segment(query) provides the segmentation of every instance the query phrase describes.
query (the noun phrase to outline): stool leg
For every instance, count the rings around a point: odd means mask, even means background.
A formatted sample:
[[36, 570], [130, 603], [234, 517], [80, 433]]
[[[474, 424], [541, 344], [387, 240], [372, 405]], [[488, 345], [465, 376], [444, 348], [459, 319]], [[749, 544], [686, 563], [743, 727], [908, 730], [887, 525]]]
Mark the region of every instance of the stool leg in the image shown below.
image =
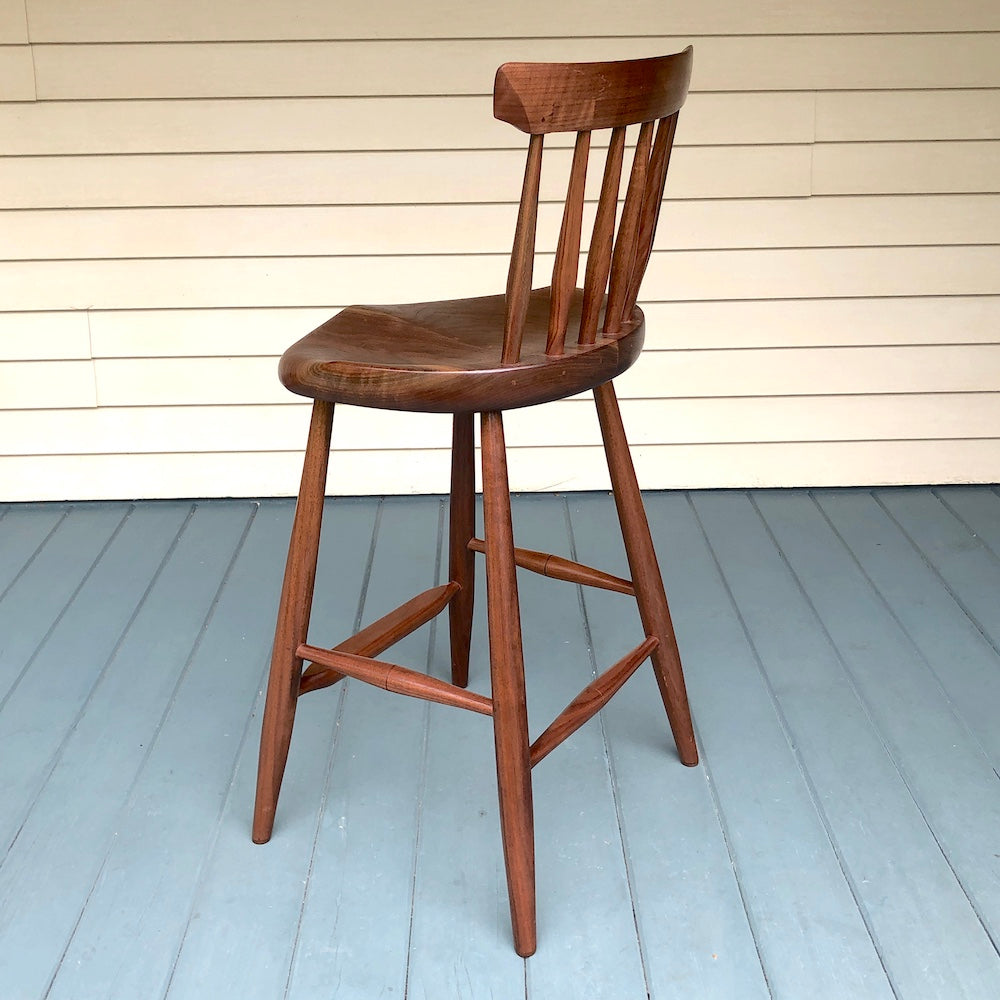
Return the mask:
[[452, 671], [452, 683], [463, 688], [468, 685], [469, 663], [474, 600], [475, 554], [467, 547], [474, 534], [475, 520], [475, 481], [473, 413], [463, 413], [454, 415], [453, 432], [450, 504], [449, 511], [450, 528], [449, 537], [449, 579], [462, 587], [449, 603], [449, 617]]
[[533, 813], [520, 616], [515, 574], [512, 526], [502, 418], [500, 412], [485, 412], [481, 419], [488, 620], [500, 815], [515, 949], [523, 958], [535, 953], [536, 941]]
[[656, 636], [661, 642], [652, 657], [654, 671], [681, 762], [690, 766], [697, 764], [698, 756], [680, 658], [664, 589], [615, 393], [611, 381], [595, 388], [594, 393], [618, 514], [642, 623], [647, 636]]
[[270, 838], [291, 736], [303, 662], [295, 651], [306, 639], [310, 616], [321, 525], [332, 428], [333, 404], [316, 399], [313, 407], [299, 494], [293, 524], [277, 620], [262, 729], [252, 838], [255, 843], [266, 843]]

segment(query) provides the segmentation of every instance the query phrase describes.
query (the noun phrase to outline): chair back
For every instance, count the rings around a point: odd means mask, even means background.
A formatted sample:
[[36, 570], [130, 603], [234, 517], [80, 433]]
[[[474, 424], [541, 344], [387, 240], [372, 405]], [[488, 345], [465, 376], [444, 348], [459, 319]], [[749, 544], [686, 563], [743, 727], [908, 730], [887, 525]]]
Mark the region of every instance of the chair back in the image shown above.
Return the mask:
[[[585, 187], [592, 131], [612, 129], [587, 257], [578, 344], [594, 344], [604, 304], [603, 336], [618, 335], [631, 316], [652, 248], [679, 111], [687, 95], [694, 52], [690, 46], [676, 54], [648, 59], [591, 63], [506, 63], [497, 70], [494, 92], [494, 115], [530, 135], [524, 179], [508, 277], [502, 363], [514, 364], [519, 358], [532, 281], [543, 138], [548, 132], [577, 132], [553, 274], [546, 354], [556, 356], [564, 353], [571, 302], [576, 291], [580, 257]], [[621, 215], [615, 230], [627, 126], [640, 125]]]

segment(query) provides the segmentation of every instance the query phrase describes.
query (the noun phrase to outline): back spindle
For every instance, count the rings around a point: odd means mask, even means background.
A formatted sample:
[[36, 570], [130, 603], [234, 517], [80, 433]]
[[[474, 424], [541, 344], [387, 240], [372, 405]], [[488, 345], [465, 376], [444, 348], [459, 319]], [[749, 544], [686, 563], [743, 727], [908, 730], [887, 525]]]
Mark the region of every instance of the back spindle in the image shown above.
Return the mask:
[[611, 265], [610, 282], [606, 307], [604, 331], [606, 335], [613, 335], [619, 332], [624, 318], [623, 313], [628, 289], [636, 257], [639, 223], [646, 186], [653, 127], [651, 122], [645, 122], [641, 125]]
[[623, 317], [629, 316], [634, 308], [642, 280], [650, 258], [665, 186], [666, 177], [678, 118], [677, 112], [660, 120], [653, 145], [643, 202], [642, 214], [639, 223], [637, 252], [625, 302]]
[[577, 135], [562, 222], [553, 271], [551, 301], [546, 353], [551, 356], [561, 355], [564, 351], [570, 305], [576, 286], [578, 272], [585, 187], [591, 132], [583, 131]]
[[610, 270], [614, 231], [626, 131], [625, 126], [616, 126], [612, 132], [590, 248], [588, 253], [580, 329], [578, 343], [582, 345], [593, 344], [596, 338], [599, 315]]
[[532, 134], [529, 143], [523, 186], [508, 276], [506, 294], [504, 335], [501, 360], [501, 364], [515, 364], [519, 359], [522, 339], [531, 289], [543, 138], [542, 134]]

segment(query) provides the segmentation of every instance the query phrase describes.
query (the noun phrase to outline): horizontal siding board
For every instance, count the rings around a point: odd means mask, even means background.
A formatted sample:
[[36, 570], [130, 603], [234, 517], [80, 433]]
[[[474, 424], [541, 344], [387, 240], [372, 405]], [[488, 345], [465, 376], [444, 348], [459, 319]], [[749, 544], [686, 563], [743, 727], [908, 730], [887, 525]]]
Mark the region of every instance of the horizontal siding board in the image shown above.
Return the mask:
[[[294, 490], [304, 412], [275, 378], [275, 358], [286, 345], [349, 301], [419, 300], [495, 292], [502, 286], [523, 170], [523, 136], [493, 119], [489, 94], [495, 67], [504, 60], [625, 58], [696, 46], [692, 97], [682, 117], [660, 235], [643, 290], [647, 321], [647, 354], [619, 385], [649, 485], [742, 485], [996, 479], [1000, 297], [1000, 8], [980, 0], [944, 7], [926, 0], [840, 8], [820, 0], [765, 10], [714, 0], [696, 7], [658, 0], [572, 4], [481, 5], [357, 6], [244, 2], [155, 4], [147, 0], [0, 0], [0, 309], [0, 376], [5, 384], [0, 432], [11, 462], [40, 462], [37, 489], [47, 496], [113, 495], [132, 473], [149, 495], [166, 495], [261, 492], [280, 470]], [[360, 491], [440, 489], [447, 474], [447, 421], [345, 411], [336, 423], [350, 450], [338, 452]], [[508, 429], [525, 488], [605, 486], [589, 403], [575, 399], [552, 408], [541, 432], [527, 412], [510, 415]], [[550, 139], [542, 181], [536, 284], [546, 283], [570, 157], [566, 136]], [[50, 464], [62, 450], [76, 471], [57, 484]], [[241, 470], [238, 453], [253, 453], [261, 469]]]
[[389, 18], [383, 5], [316, 4], [313, 0], [300, 0], [276, 6], [267, 3], [226, 0], [208, 5], [189, 0], [163, 5], [153, 0], [99, 0], [81, 5], [69, 0], [28, 0], [33, 40], [41, 42], [126, 41], [175, 41], [368, 38], [462, 38], [505, 37], [513, 33], [525, 37], [563, 37], [571, 26], [586, 26], [586, 34], [611, 36], [660, 35], [669, 32], [688, 34], [781, 34], [859, 32], [987, 31], [1000, 29], [1000, 11], [988, 0], [958, 0], [944, 8], [933, 0], [901, 0], [869, 5], [836, 5], [823, 0], [805, 0], [792, 6], [741, 6], [729, 0], [713, 0], [693, 6], [674, 0], [630, 0], [612, 8], [600, 0], [580, 0], [574, 7], [573, 25], [568, 24], [564, 5], [514, 0], [500, 7], [475, 4], [432, 3], [409, 6], [394, 4]]
[[846, 142], [971, 139], [983, 140], [1000, 138], [1000, 89], [974, 90], [931, 90], [864, 92], [831, 92], [818, 94], [816, 98], [816, 140], [826, 142]]
[[[935, 393], [927, 395], [739, 397], [726, 398], [622, 400], [622, 415], [634, 446], [739, 442], [922, 440], [965, 438], [1000, 438], [1000, 393]], [[0, 452], [12, 455], [301, 451], [308, 426], [308, 403], [295, 406], [271, 405], [127, 407], [68, 410], [7, 411], [0, 413]], [[450, 445], [451, 422], [447, 415], [405, 413], [337, 407], [334, 440], [340, 450], [439, 449]], [[511, 447], [596, 446], [601, 438], [590, 400], [571, 400], [549, 404], [544, 411], [530, 409], [511, 411], [505, 418], [506, 439]]]
[[818, 143], [812, 147], [812, 194], [888, 194], [967, 192], [991, 192], [996, 190], [1000, 169], [1000, 140], [969, 141], [960, 142], [896, 142]]
[[[643, 489], [746, 487], [757, 483], [785, 487], [840, 485], [847, 483], [908, 484], [929, 478], [937, 483], [992, 482], [1000, 469], [1000, 439], [946, 441], [779, 443], [646, 446], [633, 449], [638, 477]], [[302, 467], [300, 452], [61, 456], [0, 456], [0, 487], [6, 500], [212, 496], [289, 496], [296, 492]], [[383, 452], [334, 450], [328, 485], [329, 495], [347, 495], [440, 493], [447, 490], [450, 454], [446, 449]], [[610, 488], [600, 447], [510, 449], [511, 488], [518, 491], [583, 490]]]
[[[912, 298], [838, 299], [646, 303], [646, 349], [673, 349], [753, 347], [811, 347], [876, 344], [996, 342], [1000, 321], [1000, 296], [962, 297], [926, 297]], [[92, 348], [95, 357], [173, 357], [278, 355], [295, 340], [333, 314], [334, 307], [280, 309], [152, 310], [93, 311], [89, 314]], [[14, 337], [18, 317], [35, 314], [0, 314], [1, 335]]]
[[719, 302], [646, 303], [643, 307], [646, 318], [646, 347], [656, 349], [732, 347], [816, 347], [846, 345], [927, 344], [996, 342], [1000, 323], [1000, 295], [973, 297], [949, 296], [943, 297], [771, 300]]
[[0, 313], [0, 361], [61, 360], [90, 359], [89, 331], [87, 313], [82, 312], [27, 313]]
[[23, 0], [0, 0], [0, 44], [26, 44], [29, 40], [28, 35], [25, 4]]
[[989, 87], [1000, 86], [1000, 33], [933, 35], [696, 37], [459, 39], [408, 41], [387, 40], [353, 41], [35, 45], [34, 51], [39, 98], [48, 100], [379, 95], [397, 95], [405, 79], [405, 94], [420, 95], [488, 93], [496, 67], [506, 61], [584, 61], [655, 56], [694, 43], [696, 53], [692, 91], [788, 90]]
[[[451, 150], [402, 152], [215, 154], [0, 157], [0, 188], [5, 208], [255, 205], [383, 204], [518, 201], [525, 154], [520, 150], [494, 151]], [[810, 194], [811, 153], [807, 145], [680, 147], [672, 157], [668, 191], [670, 198], [765, 197], [802, 196]], [[549, 202], [562, 198], [570, 159], [568, 151], [558, 150], [546, 155], [540, 196]]]
[[35, 92], [31, 48], [26, 45], [0, 45], [0, 101], [34, 101]]
[[[475, 149], [522, 147], [521, 134], [493, 117], [491, 96], [456, 96], [437, 97], [303, 98], [294, 99], [66, 101], [0, 105], [0, 126], [8, 155], [180, 152], [213, 152], [470, 148]], [[758, 93], [695, 94], [689, 99], [677, 139], [679, 145], [812, 142], [815, 98], [811, 93]], [[571, 145], [571, 137], [561, 136], [549, 145]]]
[[[514, 204], [461, 205], [205, 207], [116, 210], [31, 210], [0, 213], [0, 260], [93, 258], [423, 254], [428, 253], [507, 253], [511, 244], [516, 217]], [[663, 209], [657, 243], [659, 249], [695, 249], [990, 244], [1000, 239], [1000, 195], [941, 195], [886, 198], [872, 196], [676, 201]], [[536, 249], [555, 252], [563, 206], [548, 202], [539, 207]], [[585, 232], [593, 225], [594, 204], [584, 215]]]
[[[466, 295], [492, 294], [503, 287], [506, 257], [485, 254], [468, 257], [453, 256], [160, 259], [0, 262], [0, 299], [13, 311], [44, 311], [84, 308], [134, 308], [319, 305], [329, 301], [383, 301], [389, 288], [395, 301], [423, 301]], [[652, 254], [643, 293], [652, 300], [704, 300], [750, 298], [866, 297], [901, 295], [991, 294], [996, 291], [996, 276], [1000, 271], [1000, 246], [967, 246], [709, 251], [660, 251]], [[551, 267], [551, 255], [538, 255], [537, 273], [544, 276]]]
[[60, 361], [5, 361], [0, 364], [0, 396], [4, 409], [57, 408], [72, 408], [97, 406], [93, 366], [90, 361], [64, 360]]
[[[1000, 371], [1000, 343], [969, 346], [930, 346], [690, 351], [651, 351], [618, 380], [621, 395], [626, 398], [746, 396], [937, 392], [989, 392], [997, 390], [996, 372]], [[276, 378], [276, 358], [207, 358], [98, 359], [94, 362], [99, 405], [107, 407], [271, 403], [294, 403], [298, 398], [284, 389]]]

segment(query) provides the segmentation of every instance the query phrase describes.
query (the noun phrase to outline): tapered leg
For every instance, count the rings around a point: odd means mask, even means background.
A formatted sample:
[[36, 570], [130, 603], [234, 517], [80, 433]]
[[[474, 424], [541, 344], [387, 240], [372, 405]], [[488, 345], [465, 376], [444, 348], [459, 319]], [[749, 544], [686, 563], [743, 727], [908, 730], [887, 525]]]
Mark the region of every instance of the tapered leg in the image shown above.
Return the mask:
[[489, 637], [500, 814], [515, 950], [524, 958], [535, 952], [536, 941], [533, 814], [522, 646], [518, 597], [516, 584], [509, 491], [502, 419], [500, 412], [482, 413], [482, 453]]
[[654, 671], [681, 761], [690, 767], [698, 763], [698, 755], [679, 654], [663, 585], [613, 386], [608, 382], [594, 389], [596, 404], [619, 518], [641, 619], [646, 635], [658, 637], [659, 645], [652, 655]]
[[313, 408], [300, 488], [293, 524], [277, 620], [262, 729], [252, 839], [258, 844], [267, 842], [270, 838], [293, 725], [303, 660], [296, 656], [297, 647], [306, 640], [313, 594], [331, 437], [333, 404], [316, 399]]
[[473, 537], [475, 521], [475, 482], [473, 413], [463, 413], [454, 415], [453, 430], [450, 506], [449, 559], [449, 579], [459, 584], [461, 588], [454, 596], [449, 605], [449, 617], [452, 670], [452, 683], [465, 688], [468, 683], [470, 648], [474, 599], [475, 555], [467, 546]]

